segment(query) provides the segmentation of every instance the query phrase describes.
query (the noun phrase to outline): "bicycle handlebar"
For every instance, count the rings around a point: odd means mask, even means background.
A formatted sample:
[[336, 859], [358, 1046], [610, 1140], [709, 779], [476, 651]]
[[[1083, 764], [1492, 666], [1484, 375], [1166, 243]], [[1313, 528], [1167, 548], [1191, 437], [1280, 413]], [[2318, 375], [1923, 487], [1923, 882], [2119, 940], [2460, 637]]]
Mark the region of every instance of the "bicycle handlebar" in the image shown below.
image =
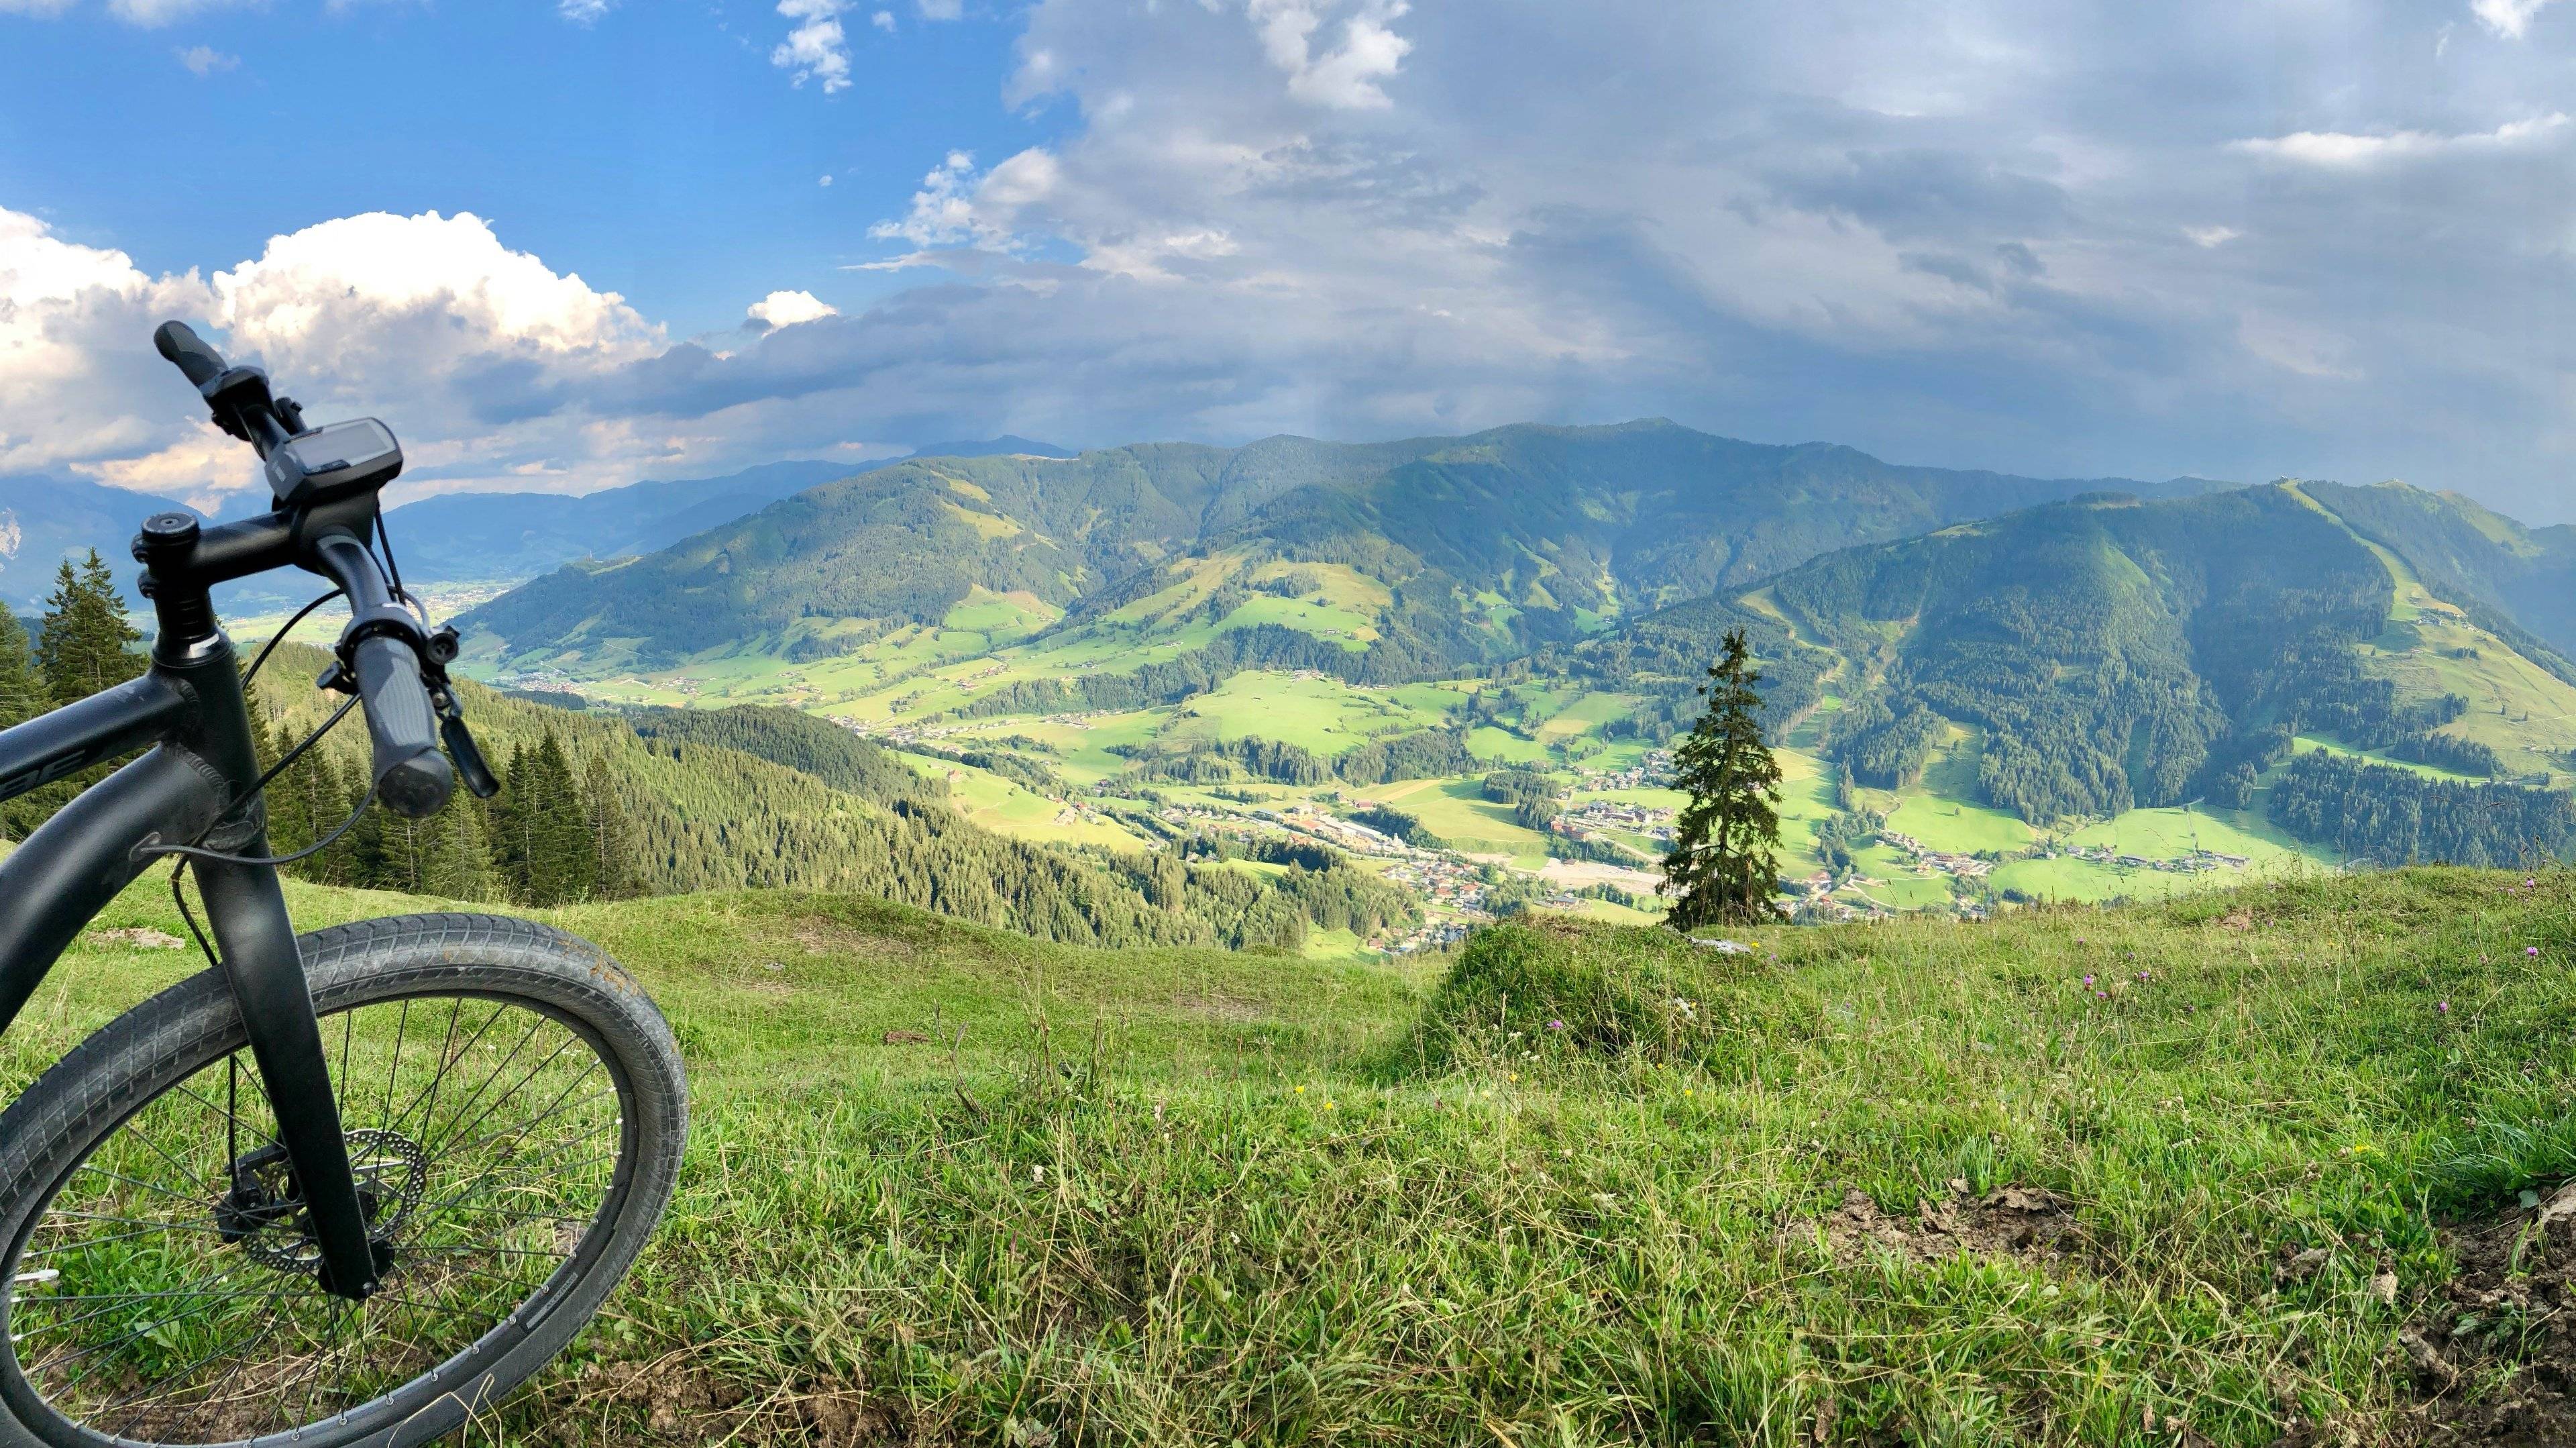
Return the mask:
[[417, 819], [436, 813], [450, 798], [455, 777], [439, 748], [440, 735], [415, 651], [405, 640], [379, 633], [360, 639], [353, 649], [354, 682], [363, 707], [373, 749], [373, 774], [379, 799], [397, 815]]
[[154, 340], [159, 353], [178, 367], [191, 383], [202, 389], [228, 369], [220, 354], [184, 323], [169, 320], [156, 329]]

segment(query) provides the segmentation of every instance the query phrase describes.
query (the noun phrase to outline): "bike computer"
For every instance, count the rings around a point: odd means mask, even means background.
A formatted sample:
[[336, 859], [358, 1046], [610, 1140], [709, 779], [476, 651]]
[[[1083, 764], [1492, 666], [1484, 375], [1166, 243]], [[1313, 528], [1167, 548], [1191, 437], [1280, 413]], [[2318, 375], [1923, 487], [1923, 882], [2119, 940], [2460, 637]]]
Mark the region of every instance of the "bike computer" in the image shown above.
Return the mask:
[[271, 449], [266, 461], [266, 474], [276, 501], [283, 506], [314, 506], [378, 489], [398, 475], [404, 463], [400, 446], [386, 425], [372, 418], [333, 424], [298, 435]]

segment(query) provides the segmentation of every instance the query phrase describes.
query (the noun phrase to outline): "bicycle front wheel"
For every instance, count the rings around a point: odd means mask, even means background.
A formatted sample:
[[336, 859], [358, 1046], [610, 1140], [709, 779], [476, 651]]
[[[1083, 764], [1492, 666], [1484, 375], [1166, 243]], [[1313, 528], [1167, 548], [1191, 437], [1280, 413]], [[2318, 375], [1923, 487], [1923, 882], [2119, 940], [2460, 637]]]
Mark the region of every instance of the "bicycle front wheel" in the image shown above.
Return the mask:
[[390, 1265], [380, 1294], [356, 1304], [320, 1291], [317, 1251], [228, 987], [213, 970], [171, 987], [78, 1046], [0, 1117], [0, 1239], [8, 1243], [0, 1301], [0, 1404], [22, 1440], [61, 1446], [293, 1442], [299, 1448], [426, 1442], [500, 1399], [563, 1348], [628, 1270], [671, 1194], [686, 1132], [685, 1079], [666, 1023], [635, 983], [597, 948], [532, 921], [468, 915], [421, 915], [356, 923], [303, 937], [304, 957], [370, 1231]]

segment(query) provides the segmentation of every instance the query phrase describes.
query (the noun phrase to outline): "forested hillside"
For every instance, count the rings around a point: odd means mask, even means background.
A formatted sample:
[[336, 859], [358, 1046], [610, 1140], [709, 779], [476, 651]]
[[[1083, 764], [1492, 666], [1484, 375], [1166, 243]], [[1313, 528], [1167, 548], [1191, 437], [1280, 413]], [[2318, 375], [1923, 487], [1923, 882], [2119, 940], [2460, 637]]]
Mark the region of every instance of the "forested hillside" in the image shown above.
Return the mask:
[[[441, 816], [414, 825], [373, 810], [349, 836], [297, 870], [312, 879], [466, 898], [510, 898], [532, 903], [747, 887], [815, 888], [889, 899], [1066, 943], [1298, 947], [1311, 927], [1370, 931], [1413, 916], [1409, 899], [1335, 860], [1315, 860], [1273, 878], [1163, 855], [1088, 858], [990, 835], [949, 808], [942, 785], [907, 768], [879, 747], [794, 711], [761, 709], [653, 714], [639, 720], [528, 703], [465, 683], [466, 714], [509, 786], [487, 807], [460, 795]], [[347, 732], [271, 786], [274, 844], [289, 851], [317, 840], [345, 815], [359, 789], [363, 736]], [[275, 742], [291, 742], [323, 718], [338, 699], [285, 683], [320, 671], [322, 652], [290, 644], [280, 649], [261, 685]]]
[[1742, 444], [1659, 421], [1590, 428], [1514, 426], [1468, 437], [1351, 446], [1280, 437], [1233, 450], [1167, 443], [1090, 452], [1068, 461], [1025, 458], [926, 459], [816, 488], [628, 565], [557, 572], [479, 609], [466, 620], [517, 660], [656, 665], [709, 648], [756, 645], [807, 659], [860, 649], [901, 625], [937, 626], [977, 589], [1077, 613], [1076, 624], [1187, 582], [1247, 592], [1256, 566], [1272, 561], [1350, 569], [1382, 592], [1365, 650], [1403, 652], [1406, 673], [1523, 653], [1536, 641], [1575, 637], [1608, 618], [1758, 576], [1834, 547], [1905, 535], [2102, 485], [1892, 466], [1846, 448]]
[[[2576, 849], [2576, 821], [2553, 779], [2576, 717], [2576, 691], [2555, 675], [2566, 662], [2523, 634], [2542, 667], [2524, 662], [2476, 613], [2449, 604], [2297, 484], [2171, 500], [2093, 499], [2049, 506], [1892, 545], [1835, 552], [1726, 600], [1651, 620], [1588, 652], [1608, 667], [1654, 660], [1658, 630], [1682, 632], [1694, 649], [1723, 620], [1751, 620], [1794, 701], [1822, 668], [1845, 697], [1824, 745], [1855, 785], [1889, 791], [1911, 789], [1960, 725], [1980, 740], [1974, 784], [1983, 801], [2041, 826], [2202, 799], [2241, 809], [2310, 736], [2458, 777], [2434, 782], [2407, 768], [2305, 757], [2270, 793], [2269, 817], [2300, 836], [2357, 858], [2511, 864]], [[2462, 690], [2506, 658], [2518, 664], [2530, 701], [2473, 704]], [[2529, 774], [2536, 788], [2479, 782]]]

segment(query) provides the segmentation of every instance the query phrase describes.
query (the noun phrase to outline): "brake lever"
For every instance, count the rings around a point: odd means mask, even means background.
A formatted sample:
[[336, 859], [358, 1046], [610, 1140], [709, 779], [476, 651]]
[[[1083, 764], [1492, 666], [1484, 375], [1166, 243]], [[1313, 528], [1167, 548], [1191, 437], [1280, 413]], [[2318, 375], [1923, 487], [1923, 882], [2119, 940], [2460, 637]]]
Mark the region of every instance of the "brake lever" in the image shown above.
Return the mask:
[[464, 720], [456, 691], [446, 672], [446, 665], [458, 655], [458, 635], [451, 624], [432, 632], [420, 653], [433, 707], [439, 719], [442, 740], [461, 780], [476, 798], [491, 799], [501, 787]]

